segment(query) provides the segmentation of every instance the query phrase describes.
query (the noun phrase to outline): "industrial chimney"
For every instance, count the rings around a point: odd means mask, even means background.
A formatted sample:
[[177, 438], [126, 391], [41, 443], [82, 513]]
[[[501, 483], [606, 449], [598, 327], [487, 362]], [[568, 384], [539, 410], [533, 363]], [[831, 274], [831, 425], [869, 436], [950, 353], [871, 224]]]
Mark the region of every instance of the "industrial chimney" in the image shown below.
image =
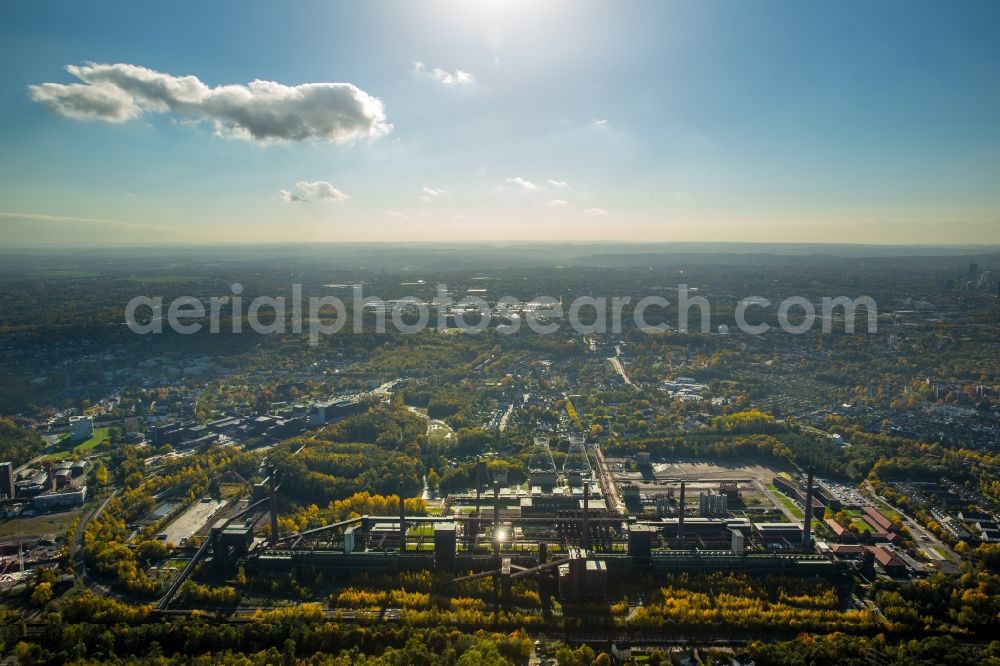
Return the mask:
[[399, 525], [400, 547], [400, 552], [403, 553], [406, 551], [406, 535], [405, 510], [404, 489], [404, 485], [401, 480], [398, 487], [399, 507]]
[[277, 472], [275, 466], [271, 465], [269, 468], [270, 494], [270, 524], [271, 528], [270, 541], [270, 547], [276, 548], [278, 537], [278, 517], [277, 498], [276, 494], [277, 490]]
[[493, 540], [494, 554], [499, 555], [500, 547], [500, 542], [498, 538], [499, 534], [499, 519], [500, 501], [499, 497], [500, 493], [500, 481], [495, 479], [493, 487]]
[[678, 541], [682, 541], [684, 537], [684, 524], [685, 502], [685, 482], [681, 480], [678, 514], [677, 537]]
[[807, 551], [811, 550], [811, 523], [813, 515], [813, 496], [814, 470], [812, 466], [808, 467], [807, 488], [806, 492], [802, 542], [802, 550]]
[[476, 494], [475, 507], [475, 515], [478, 519], [480, 516], [480, 502], [481, 498], [482, 476], [483, 463], [480, 460], [476, 465], [476, 489], [475, 496]]

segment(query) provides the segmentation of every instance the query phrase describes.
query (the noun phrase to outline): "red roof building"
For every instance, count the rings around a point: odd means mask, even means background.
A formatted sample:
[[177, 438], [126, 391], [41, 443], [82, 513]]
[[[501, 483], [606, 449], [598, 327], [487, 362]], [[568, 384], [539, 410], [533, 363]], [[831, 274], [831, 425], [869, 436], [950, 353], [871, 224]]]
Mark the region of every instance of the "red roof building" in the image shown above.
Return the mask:
[[824, 520], [828, 528], [832, 531], [836, 538], [841, 539], [849, 538], [852, 539], [857, 537], [852, 530], [846, 528], [833, 518], [828, 518]]
[[894, 553], [881, 546], [870, 546], [869, 549], [874, 555], [876, 560], [889, 576], [900, 577], [905, 576], [907, 569], [905, 562]]
[[879, 531], [890, 531], [892, 527], [892, 521], [880, 512], [875, 507], [867, 506], [862, 508], [865, 520]]

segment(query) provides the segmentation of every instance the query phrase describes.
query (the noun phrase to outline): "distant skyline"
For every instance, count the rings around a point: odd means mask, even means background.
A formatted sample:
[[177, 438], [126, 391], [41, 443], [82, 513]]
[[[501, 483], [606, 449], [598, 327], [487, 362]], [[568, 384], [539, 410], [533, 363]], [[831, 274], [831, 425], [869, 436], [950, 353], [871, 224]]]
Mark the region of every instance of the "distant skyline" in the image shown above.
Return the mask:
[[1000, 244], [1000, 7], [996, 2], [632, 2], [459, 0], [426, 2], [178, 2], [161, 5], [62, 1], [0, 5], [0, 247], [368, 241], [764, 242], [935, 245]]

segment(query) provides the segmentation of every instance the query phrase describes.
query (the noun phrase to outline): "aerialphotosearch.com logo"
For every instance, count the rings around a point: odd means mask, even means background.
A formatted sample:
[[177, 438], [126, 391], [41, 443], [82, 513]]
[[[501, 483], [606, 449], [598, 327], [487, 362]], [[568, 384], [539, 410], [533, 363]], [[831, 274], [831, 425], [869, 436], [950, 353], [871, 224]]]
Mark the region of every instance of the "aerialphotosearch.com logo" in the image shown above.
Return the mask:
[[[710, 303], [705, 296], [690, 295], [687, 284], [677, 285], [677, 329], [673, 329], [662, 320], [671, 301], [655, 294], [634, 301], [631, 296], [600, 297], [578, 296], [567, 307], [558, 299], [542, 296], [526, 302], [508, 295], [491, 303], [473, 294], [454, 302], [445, 285], [437, 284], [437, 295], [430, 303], [413, 296], [388, 301], [363, 294], [363, 285], [355, 284], [352, 296], [352, 332], [365, 333], [365, 314], [374, 315], [374, 333], [386, 333], [388, 318], [399, 333], [416, 334], [429, 329], [432, 308], [436, 314], [436, 330], [443, 332], [453, 329], [478, 333], [492, 326], [501, 334], [517, 334], [523, 325], [540, 336], [558, 333], [565, 318], [575, 334], [621, 333], [624, 311], [630, 306], [635, 327], [644, 334], [661, 334], [673, 330], [688, 332], [692, 309], [698, 310], [699, 329], [691, 332], [730, 334], [727, 323], [712, 328]], [[232, 283], [229, 295], [202, 299], [191, 296], [176, 297], [168, 305], [164, 317], [162, 297], [135, 296], [125, 308], [125, 324], [136, 334], [162, 333], [164, 320], [171, 331], [180, 334], [194, 334], [203, 331], [207, 317], [209, 333], [219, 334], [224, 316], [230, 321], [226, 332], [242, 333], [244, 319], [243, 284]], [[308, 332], [310, 345], [317, 345], [321, 336], [339, 333], [348, 322], [347, 306], [341, 298], [330, 295], [308, 297], [304, 314], [302, 284], [292, 284], [290, 317], [286, 317], [286, 296], [257, 296], [246, 304], [245, 319], [250, 329], [260, 335]], [[867, 333], [877, 333], [877, 305], [871, 297], [822, 297], [819, 314], [811, 299], [794, 295], [777, 304], [778, 327], [788, 334], [803, 334], [814, 329], [819, 316], [823, 333], [832, 333], [834, 318], [841, 315], [845, 333], [855, 333], [855, 318], [859, 307], [866, 309]], [[766, 316], [774, 305], [768, 299], [753, 295], [736, 303], [734, 320], [738, 331], [756, 336], [772, 329], [767, 322], [749, 323], [746, 315], [753, 309]]]

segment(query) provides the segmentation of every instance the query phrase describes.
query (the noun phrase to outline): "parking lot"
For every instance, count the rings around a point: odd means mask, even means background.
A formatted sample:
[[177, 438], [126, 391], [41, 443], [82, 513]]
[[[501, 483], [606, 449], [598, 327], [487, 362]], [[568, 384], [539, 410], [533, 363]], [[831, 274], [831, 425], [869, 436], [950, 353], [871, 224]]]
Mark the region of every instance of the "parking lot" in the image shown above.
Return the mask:
[[857, 507], [871, 504], [871, 501], [858, 488], [823, 479], [817, 479], [817, 482], [823, 487], [844, 506], [849, 507]]

